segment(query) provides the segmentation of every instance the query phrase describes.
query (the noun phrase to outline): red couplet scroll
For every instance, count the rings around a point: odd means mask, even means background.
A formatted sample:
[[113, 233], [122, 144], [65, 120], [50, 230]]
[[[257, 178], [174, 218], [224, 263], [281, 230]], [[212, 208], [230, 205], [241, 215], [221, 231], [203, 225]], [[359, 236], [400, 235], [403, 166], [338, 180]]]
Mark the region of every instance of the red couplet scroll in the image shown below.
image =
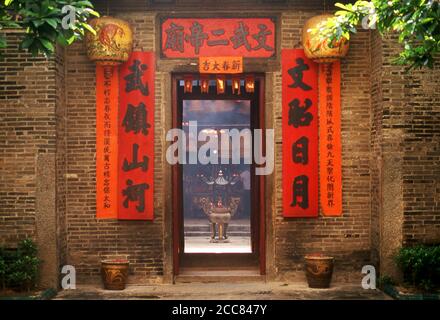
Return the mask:
[[320, 142], [319, 146], [320, 156], [320, 199], [322, 210], [324, 216], [338, 216], [342, 215], [342, 185], [341, 162], [341, 120], [340, 97], [340, 61], [329, 64], [321, 64], [319, 72], [319, 128]]
[[133, 52], [129, 60], [120, 67], [119, 78], [120, 93], [118, 129], [119, 133], [118, 201], [118, 218], [130, 220], [153, 220], [154, 201], [153, 193], [154, 183], [154, 90], [155, 60], [153, 52]]
[[118, 130], [117, 126], [118, 118], [118, 71], [117, 67], [105, 67], [97, 65], [96, 70], [96, 189], [96, 214], [98, 219], [113, 219], [117, 218], [118, 211], [117, 196], [118, 146]]
[[281, 53], [282, 63], [282, 118], [283, 158], [282, 166], [283, 186], [283, 217], [318, 217], [318, 207], [318, 65], [306, 57], [302, 49], [283, 49]]

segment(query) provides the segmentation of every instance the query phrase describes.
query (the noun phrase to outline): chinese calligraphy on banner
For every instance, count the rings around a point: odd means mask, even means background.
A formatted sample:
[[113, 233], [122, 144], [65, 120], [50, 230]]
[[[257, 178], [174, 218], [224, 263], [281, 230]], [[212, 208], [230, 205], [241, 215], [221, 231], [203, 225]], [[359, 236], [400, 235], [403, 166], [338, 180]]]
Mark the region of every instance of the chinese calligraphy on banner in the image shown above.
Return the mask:
[[96, 70], [96, 97], [97, 101], [96, 118], [96, 170], [97, 204], [97, 218], [117, 218], [117, 191], [118, 141], [118, 131], [117, 127], [118, 117], [118, 78], [117, 67], [105, 67], [97, 65]]
[[133, 220], [153, 220], [154, 143], [154, 83], [155, 65], [153, 52], [133, 52], [127, 62], [120, 67], [118, 76], [117, 67], [110, 67], [97, 66], [96, 73], [97, 124], [96, 135], [97, 142], [96, 157], [96, 179], [97, 219], [113, 218]]
[[154, 149], [154, 80], [155, 68], [153, 52], [133, 52], [128, 61], [121, 66], [119, 83], [120, 87], [119, 126], [119, 167], [118, 190], [119, 196], [118, 219], [141, 220], [153, 220], [153, 209]]
[[223, 73], [227, 74], [238, 73], [243, 73], [243, 61], [242, 57], [199, 57], [199, 73]]
[[281, 53], [282, 67], [282, 118], [283, 160], [282, 164], [283, 176], [283, 217], [318, 217], [318, 68], [317, 64], [306, 58], [302, 49], [283, 49]]
[[319, 145], [320, 157], [320, 194], [322, 211], [324, 216], [338, 216], [342, 215], [342, 188], [341, 165], [341, 133], [340, 88], [340, 61], [329, 64], [320, 64], [319, 77], [319, 133], [320, 141]]
[[273, 20], [269, 18], [241, 18], [243, 19], [231, 18], [214, 19], [206, 18], [192, 19], [178, 18], [168, 18], [163, 20], [161, 27], [161, 47], [163, 55], [168, 58], [192, 58], [202, 56], [237, 56], [257, 58], [267, 58], [275, 55], [275, 25]]

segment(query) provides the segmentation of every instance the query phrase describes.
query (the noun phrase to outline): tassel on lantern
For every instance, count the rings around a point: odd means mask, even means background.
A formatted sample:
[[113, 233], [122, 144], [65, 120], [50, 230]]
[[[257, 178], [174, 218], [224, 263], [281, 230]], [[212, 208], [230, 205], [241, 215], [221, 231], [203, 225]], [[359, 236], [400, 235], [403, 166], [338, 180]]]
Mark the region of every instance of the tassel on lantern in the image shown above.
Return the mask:
[[232, 93], [235, 94], [240, 95], [241, 89], [240, 78], [233, 78], [232, 81]]
[[225, 93], [225, 91], [226, 81], [224, 76], [219, 75], [218, 77], [217, 75], [217, 94], [221, 94]]
[[255, 87], [255, 82], [254, 77], [249, 75], [250, 76], [246, 76], [245, 83], [245, 91], [248, 93], [254, 93]]
[[192, 83], [193, 79], [192, 76], [185, 76], [184, 79], [184, 93], [192, 93]]

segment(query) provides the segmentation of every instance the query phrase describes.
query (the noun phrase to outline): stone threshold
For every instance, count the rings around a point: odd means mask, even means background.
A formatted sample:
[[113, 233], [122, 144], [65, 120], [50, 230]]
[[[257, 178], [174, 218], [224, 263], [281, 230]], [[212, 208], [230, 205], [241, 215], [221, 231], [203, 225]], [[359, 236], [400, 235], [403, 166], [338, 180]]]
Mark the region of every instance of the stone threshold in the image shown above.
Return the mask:
[[187, 300], [269, 300], [277, 299], [278, 300], [390, 300], [391, 298], [379, 290], [364, 290], [359, 284], [345, 283], [335, 283], [328, 289], [314, 289], [308, 288], [307, 284], [303, 282], [280, 282], [248, 281], [250, 282], [232, 283], [219, 282], [217, 283], [202, 283], [198, 282], [154, 285], [128, 285], [125, 290], [119, 291], [104, 290], [102, 287], [94, 285], [79, 285], [75, 290], [64, 290], [59, 292], [55, 299], [99, 299], [127, 299], [131, 300], [146, 299]]

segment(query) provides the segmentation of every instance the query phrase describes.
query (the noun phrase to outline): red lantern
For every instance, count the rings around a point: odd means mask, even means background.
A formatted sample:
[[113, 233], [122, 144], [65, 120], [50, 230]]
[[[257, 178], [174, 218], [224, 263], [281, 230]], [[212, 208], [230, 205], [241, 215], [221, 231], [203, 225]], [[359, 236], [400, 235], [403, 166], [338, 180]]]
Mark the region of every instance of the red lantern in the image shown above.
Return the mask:
[[201, 93], [208, 93], [209, 91], [209, 81], [208, 77], [201, 77], [200, 83]]
[[240, 95], [241, 89], [240, 78], [233, 78], [232, 83], [232, 93], [235, 94]]
[[255, 89], [255, 84], [254, 77], [250, 75], [248, 76], [246, 76], [245, 83], [245, 91], [248, 93], [253, 93]]
[[319, 31], [313, 32], [313, 30], [318, 30], [326, 25], [328, 19], [335, 17], [332, 15], [326, 14], [313, 17], [307, 20], [303, 28], [302, 37], [302, 41], [305, 53], [308, 58], [318, 63], [330, 63], [338, 60], [342, 58], [347, 54], [349, 47], [349, 43], [344, 37], [337, 41], [330, 42], [330, 39], [322, 39], [319, 34]]
[[190, 77], [189, 75], [184, 77], [184, 93], [192, 93], [192, 83], [193, 79], [191, 75]]
[[218, 76], [217, 77], [217, 94], [223, 94], [225, 91], [226, 81], [224, 76], [220, 75]]

